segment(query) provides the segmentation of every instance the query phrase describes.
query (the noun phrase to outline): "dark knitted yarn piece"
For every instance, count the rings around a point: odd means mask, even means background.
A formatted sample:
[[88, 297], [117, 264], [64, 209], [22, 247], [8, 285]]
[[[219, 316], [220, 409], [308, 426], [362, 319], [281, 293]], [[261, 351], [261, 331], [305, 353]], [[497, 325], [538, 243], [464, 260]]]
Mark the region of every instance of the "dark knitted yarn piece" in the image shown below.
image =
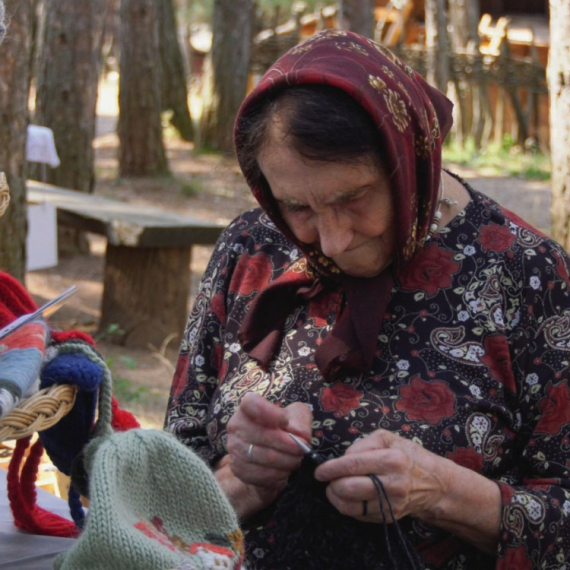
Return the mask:
[[326, 498], [326, 485], [316, 480], [313, 475], [315, 465], [305, 460], [300, 469], [292, 477], [289, 485], [278, 500], [270, 526], [275, 539], [273, 551], [276, 570], [344, 570], [351, 568], [362, 570], [401, 570], [422, 568], [415, 550], [412, 555], [415, 559], [410, 561], [409, 556], [402, 544], [395, 526], [361, 522], [339, 513]]

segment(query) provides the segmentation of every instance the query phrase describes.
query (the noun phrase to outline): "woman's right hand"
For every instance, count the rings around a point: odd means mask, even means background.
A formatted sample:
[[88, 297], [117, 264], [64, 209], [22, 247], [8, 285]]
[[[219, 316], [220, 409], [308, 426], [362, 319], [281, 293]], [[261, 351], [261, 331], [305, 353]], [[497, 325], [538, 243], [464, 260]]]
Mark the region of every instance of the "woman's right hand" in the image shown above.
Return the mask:
[[306, 404], [294, 403], [284, 408], [276, 406], [257, 394], [248, 393], [243, 398], [236, 412], [228, 424], [228, 436], [227, 447], [229, 454], [229, 465], [233, 474], [243, 482], [264, 489], [262, 495], [266, 496], [268, 505], [286, 485], [291, 472], [298, 468], [302, 460], [302, 452], [287, 433], [292, 433], [310, 443], [312, 428], [312, 412]]

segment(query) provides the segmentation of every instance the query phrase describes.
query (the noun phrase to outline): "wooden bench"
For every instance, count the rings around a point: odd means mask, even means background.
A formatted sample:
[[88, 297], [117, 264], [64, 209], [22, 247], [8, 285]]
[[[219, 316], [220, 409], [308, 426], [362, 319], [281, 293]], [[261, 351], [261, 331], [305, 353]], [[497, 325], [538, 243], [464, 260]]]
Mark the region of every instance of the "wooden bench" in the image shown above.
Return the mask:
[[131, 346], [145, 346], [149, 343], [159, 346], [166, 337], [173, 333], [181, 334], [185, 326], [190, 285], [190, 266], [192, 245], [214, 244], [223, 229], [222, 225], [195, 218], [100, 197], [29, 180], [27, 184], [27, 201], [52, 203], [57, 209], [57, 220], [59, 224], [106, 236], [107, 242], [104, 277], [104, 287], [99, 328], [104, 332], [112, 325], [118, 325], [123, 332], [121, 343]]

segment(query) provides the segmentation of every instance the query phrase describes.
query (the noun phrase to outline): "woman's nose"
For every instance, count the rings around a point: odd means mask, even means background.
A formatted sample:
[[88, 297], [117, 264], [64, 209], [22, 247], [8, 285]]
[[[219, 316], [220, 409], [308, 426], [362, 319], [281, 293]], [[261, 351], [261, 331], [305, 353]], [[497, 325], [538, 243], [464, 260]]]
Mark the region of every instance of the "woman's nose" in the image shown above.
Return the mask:
[[320, 249], [326, 257], [334, 257], [344, 252], [349, 246], [353, 237], [353, 232], [347, 219], [342, 215], [331, 211], [320, 215], [318, 220], [317, 231], [318, 229]]

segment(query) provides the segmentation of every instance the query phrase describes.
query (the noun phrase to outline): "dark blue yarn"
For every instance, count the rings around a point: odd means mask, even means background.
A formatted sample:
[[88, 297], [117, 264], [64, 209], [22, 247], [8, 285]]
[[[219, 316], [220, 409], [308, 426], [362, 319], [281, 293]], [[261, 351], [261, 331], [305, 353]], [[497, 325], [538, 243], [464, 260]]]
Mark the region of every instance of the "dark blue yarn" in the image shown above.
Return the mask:
[[80, 495], [75, 489], [72, 484], [69, 489], [68, 498], [68, 504], [70, 509], [70, 513], [73, 520], [77, 527], [81, 530], [83, 530], [85, 523], [85, 513], [81, 502]]
[[[46, 388], [54, 384], [64, 383], [76, 385], [78, 389], [75, 404], [70, 412], [52, 427], [39, 433], [40, 440], [52, 462], [63, 473], [70, 476], [73, 461], [88, 441], [95, 418], [98, 388], [100, 387], [104, 373], [100, 366], [94, 363], [81, 353], [64, 353], [58, 355], [45, 365], [40, 375], [40, 388]], [[69, 492], [68, 502], [71, 515], [78, 528], [83, 528], [85, 517], [79, 494], [71, 485]]]

